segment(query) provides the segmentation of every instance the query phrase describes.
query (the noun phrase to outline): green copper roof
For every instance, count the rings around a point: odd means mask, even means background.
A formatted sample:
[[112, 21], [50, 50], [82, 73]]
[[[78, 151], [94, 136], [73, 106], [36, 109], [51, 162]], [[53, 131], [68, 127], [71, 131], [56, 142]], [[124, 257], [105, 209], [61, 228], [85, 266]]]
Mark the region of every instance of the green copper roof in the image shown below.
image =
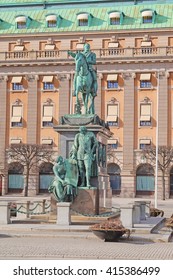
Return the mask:
[[[82, 5], [56, 6], [58, 7], [51, 6], [45, 9], [43, 8], [33, 8], [31, 7], [27, 9], [26, 8], [14, 9], [0, 9], [0, 34], [23, 34], [49, 32], [47, 33], [56, 32], [65, 32], [92, 31], [115, 30], [147, 29], [148, 28], [168, 28], [173, 27], [173, 3], [167, 4], [154, 4], [151, 0], [145, 4], [135, 5], [130, 6], [127, 2], [123, 5], [108, 5], [108, 3], [100, 3], [99, 5], [95, 5], [91, 4], [86, 6]], [[108, 13], [113, 10], [117, 10], [124, 13], [124, 18], [121, 25], [110, 25]], [[151, 9], [156, 11], [155, 23], [150, 23], [142, 24], [141, 13], [142, 9]], [[90, 26], [78, 26], [77, 18], [77, 14], [81, 12], [85, 12], [92, 15], [91, 19]], [[48, 28], [46, 25], [46, 16], [53, 13], [62, 18], [58, 22], [58, 26], [56, 27]], [[17, 29], [16, 27], [15, 18], [20, 15], [24, 15], [29, 18], [26, 29]], [[21, 1], [17, 1], [7, 0], [6, 3], [17, 2], [26, 2], [25, 0]], [[35, 2], [40, 1], [38, 0], [34, 1]], [[30, 2], [33, 0], [29, 0]]]

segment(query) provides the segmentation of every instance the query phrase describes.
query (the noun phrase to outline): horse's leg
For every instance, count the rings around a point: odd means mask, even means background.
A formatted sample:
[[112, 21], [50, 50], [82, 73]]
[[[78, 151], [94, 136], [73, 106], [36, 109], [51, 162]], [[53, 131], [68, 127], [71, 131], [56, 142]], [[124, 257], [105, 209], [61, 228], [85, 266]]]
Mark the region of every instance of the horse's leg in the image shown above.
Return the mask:
[[78, 114], [81, 114], [81, 109], [79, 99], [79, 88], [80, 87], [76, 88], [76, 108], [77, 106], [76, 110]]
[[86, 92], [82, 92], [82, 96], [84, 107], [84, 113], [87, 114], [87, 110], [86, 97]]
[[90, 92], [89, 91], [89, 87], [87, 87], [87, 89], [85, 99], [85, 100], [86, 114], [90, 113], [89, 110], [89, 105], [88, 107], [89, 103], [88, 105], [89, 101], [89, 96]]
[[90, 93], [89, 96], [90, 103], [89, 112], [90, 114], [94, 114], [95, 113], [94, 106], [94, 98], [92, 93]]

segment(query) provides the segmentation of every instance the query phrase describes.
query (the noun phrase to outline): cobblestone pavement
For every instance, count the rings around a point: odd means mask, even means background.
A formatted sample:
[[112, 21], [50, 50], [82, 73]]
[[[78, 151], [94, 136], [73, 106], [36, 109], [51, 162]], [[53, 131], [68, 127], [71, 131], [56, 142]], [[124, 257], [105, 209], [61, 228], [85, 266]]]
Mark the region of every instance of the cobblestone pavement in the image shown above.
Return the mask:
[[1, 234], [0, 237], [0, 259], [60, 259], [129, 259], [131, 260], [136, 259], [140, 260], [144, 259], [148, 260], [149, 259], [173, 260], [173, 243], [154, 243], [142, 244], [142, 242], [136, 243], [124, 240], [121, 240], [121, 242], [105, 242], [97, 238], [88, 238], [90, 239], [67, 237], [34, 237], [20, 237]]

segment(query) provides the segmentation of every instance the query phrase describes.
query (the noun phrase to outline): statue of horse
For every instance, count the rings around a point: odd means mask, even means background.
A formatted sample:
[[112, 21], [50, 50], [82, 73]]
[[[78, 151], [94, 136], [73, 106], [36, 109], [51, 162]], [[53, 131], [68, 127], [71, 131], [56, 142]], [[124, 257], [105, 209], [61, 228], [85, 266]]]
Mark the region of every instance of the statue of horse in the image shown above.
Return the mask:
[[82, 95], [82, 98], [84, 106], [85, 114], [94, 114], [94, 104], [93, 85], [93, 77], [90, 70], [89, 71], [88, 63], [87, 63], [85, 55], [83, 53], [79, 52], [80, 53], [77, 53], [75, 57], [76, 69], [76, 76], [75, 91], [74, 95], [76, 96], [77, 106], [77, 112], [80, 113], [79, 111], [80, 109], [79, 94], [81, 91]]

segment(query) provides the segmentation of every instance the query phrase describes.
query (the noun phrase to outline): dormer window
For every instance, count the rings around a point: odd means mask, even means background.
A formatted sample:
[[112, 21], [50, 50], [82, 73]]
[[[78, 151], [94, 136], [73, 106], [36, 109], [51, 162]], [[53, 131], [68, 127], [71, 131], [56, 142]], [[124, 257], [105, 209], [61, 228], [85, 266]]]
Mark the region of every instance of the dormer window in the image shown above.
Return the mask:
[[17, 28], [18, 29], [25, 29], [27, 26], [26, 22], [27, 24], [27, 17], [25, 16], [18, 16], [18, 18], [17, 16], [15, 20]]
[[57, 16], [52, 14], [53, 15], [49, 15], [46, 17], [47, 27], [51, 28], [52, 27], [56, 27], [57, 25]]
[[156, 12], [152, 10], [143, 10], [142, 12], [141, 10], [142, 16], [142, 23], [154, 23], [155, 19]]
[[122, 24], [124, 14], [122, 12], [116, 11], [111, 12], [109, 13], [110, 25], [118, 25]]
[[89, 14], [87, 13], [81, 13], [77, 15], [78, 25], [79, 26], [88, 26], [89, 24]]

